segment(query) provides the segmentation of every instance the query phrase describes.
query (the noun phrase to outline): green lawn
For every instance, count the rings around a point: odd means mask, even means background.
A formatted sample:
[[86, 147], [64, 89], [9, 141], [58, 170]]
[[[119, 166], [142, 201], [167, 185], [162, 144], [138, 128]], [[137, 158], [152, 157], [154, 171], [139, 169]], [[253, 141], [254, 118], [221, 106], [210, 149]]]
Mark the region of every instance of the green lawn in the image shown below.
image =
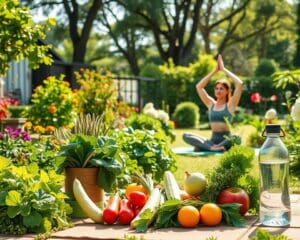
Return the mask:
[[[177, 155], [177, 164], [178, 168], [175, 173], [175, 177], [182, 188], [185, 175], [185, 171], [192, 172], [200, 172], [205, 175], [210, 171], [217, 165], [219, 160], [221, 156], [210, 156], [192, 157]], [[172, 147], [177, 147], [190, 146], [183, 141], [182, 136], [184, 132], [190, 132], [205, 136], [209, 138], [211, 134], [210, 130], [185, 129], [184, 129], [175, 129], [176, 136], [176, 140], [172, 143]], [[241, 136], [242, 138], [243, 144], [247, 144], [247, 137], [251, 132], [256, 130], [252, 126], [248, 125], [239, 126], [239, 125], [232, 129], [232, 132]], [[258, 174], [258, 165], [255, 164], [254, 169]], [[257, 162], [256, 158], [253, 162]]]
[[[177, 156], [177, 170], [174, 175], [180, 187], [183, 187], [184, 180], [186, 171], [191, 172], [200, 172], [205, 175], [215, 167], [220, 159], [221, 156], [211, 156], [191, 157], [179, 155], [175, 155]], [[182, 136], [184, 132], [192, 132], [203, 136], [210, 137], [211, 131], [209, 130], [185, 129], [175, 129], [176, 136], [176, 140], [172, 143], [172, 147], [177, 147], [190, 146], [183, 141]], [[238, 125], [232, 129], [232, 132], [241, 136], [243, 145], [247, 145], [247, 141], [248, 137], [251, 132], [255, 131], [255, 128], [249, 125]], [[300, 193], [300, 183], [294, 178], [290, 176], [290, 184], [291, 192]], [[259, 175], [258, 162], [257, 155], [253, 161], [253, 168], [252, 173], [257, 176]]]

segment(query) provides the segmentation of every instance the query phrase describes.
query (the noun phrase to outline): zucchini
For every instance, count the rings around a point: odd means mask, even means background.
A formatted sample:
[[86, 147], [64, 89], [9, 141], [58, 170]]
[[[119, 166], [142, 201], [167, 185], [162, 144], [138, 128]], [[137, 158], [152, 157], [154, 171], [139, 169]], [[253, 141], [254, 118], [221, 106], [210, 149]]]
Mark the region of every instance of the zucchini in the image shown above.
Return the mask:
[[103, 213], [101, 209], [93, 202], [87, 194], [79, 180], [75, 178], [73, 182], [73, 190], [74, 196], [79, 205], [82, 209], [87, 215], [90, 218], [95, 222], [98, 223], [103, 223]]
[[172, 172], [168, 171], [165, 171], [164, 174], [164, 187], [167, 199], [168, 200], [174, 199], [177, 200], [181, 200], [181, 191], [178, 185]]
[[160, 202], [161, 192], [159, 188], [155, 187], [152, 191], [149, 197], [149, 198], [144, 206], [135, 218], [132, 220], [130, 224], [131, 228], [135, 228], [138, 232], [145, 232], [154, 219], [154, 217], [158, 208], [160, 204]]

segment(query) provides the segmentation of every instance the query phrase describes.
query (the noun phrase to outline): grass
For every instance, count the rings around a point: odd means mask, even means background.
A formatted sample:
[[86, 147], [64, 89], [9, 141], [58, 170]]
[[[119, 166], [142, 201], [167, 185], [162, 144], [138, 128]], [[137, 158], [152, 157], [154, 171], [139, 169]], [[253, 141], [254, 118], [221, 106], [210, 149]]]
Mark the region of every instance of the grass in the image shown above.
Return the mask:
[[[216, 166], [218, 165], [221, 156], [202, 156], [192, 157], [180, 155], [177, 155], [177, 170], [174, 175], [180, 187], [183, 188], [183, 185], [185, 177], [185, 172], [202, 172], [205, 176], [209, 172]], [[178, 147], [191, 146], [183, 141], [182, 136], [184, 132], [189, 132], [201, 135], [209, 138], [211, 134], [211, 130], [186, 129], [175, 129], [174, 131], [176, 135], [176, 140], [172, 143], [172, 147]], [[254, 127], [250, 125], [238, 125], [232, 128], [232, 133], [240, 135], [242, 138], [242, 144], [247, 146], [248, 142], [248, 137], [250, 133], [255, 131]], [[289, 186], [290, 184], [290, 191], [293, 193], [300, 193], [300, 184], [298, 180], [290, 175]], [[253, 161], [253, 165], [252, 174], [258, 177], [259, 175], [258, 159], [257, 155]]]
[[[217, 166], [221, 156], [201, 156], [193, 157], [187, 156], [177, 155], [177, 170], [174, 174], [177, 181], [180, 187], [183, 187], [183, 183], [185, 178], [185, 172], [200, 172], [206, 175], [210, 171], [216, 166]], [[179, 147], [190, 146], [182, 140], [182, 136], [184, 132], [189, 132], [201, 135], [209, 138], [211, 134], [210, 130], [186, 129], [175, 129], [176, 139], [172, 144], [172, 147]], [[252, 132], [256, 130], [250, 125], [238, 125], [232, 128], [232, 133], [237, 134], [241, 136], [243, 141], [243, 144], [247, 144], [247, 136]], [[254, 169], [258, 175], [258, 165], [255, 164]], [[255, 159], [254, 162], [258, 162]]]

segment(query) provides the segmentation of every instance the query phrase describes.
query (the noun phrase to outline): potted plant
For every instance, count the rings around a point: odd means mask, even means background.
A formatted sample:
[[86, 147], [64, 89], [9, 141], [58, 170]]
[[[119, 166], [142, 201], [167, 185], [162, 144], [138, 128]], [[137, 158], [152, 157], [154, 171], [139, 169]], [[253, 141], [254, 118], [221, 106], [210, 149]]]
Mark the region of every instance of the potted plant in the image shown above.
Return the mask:
[[103, 198], [103, 190], [106, 192], [111, 192], [114, 186], [117, 176], [121, 173], [122, 167], [121, 160], [115, 138], [108, 137], [109, 127], [105, 122], [103, 113], [101, 116], [88, 114], [86, 115], [82, 115], [78, 118], [72, 131], [58, 129], [54, 134], [61, 144], [61, 148], [58, 155], [58, 172], [65, 172], [65, 191], [73, 198], [72, 185], [75, 178], [80, 180], [87, 193], [96, 204], [102, 204]]

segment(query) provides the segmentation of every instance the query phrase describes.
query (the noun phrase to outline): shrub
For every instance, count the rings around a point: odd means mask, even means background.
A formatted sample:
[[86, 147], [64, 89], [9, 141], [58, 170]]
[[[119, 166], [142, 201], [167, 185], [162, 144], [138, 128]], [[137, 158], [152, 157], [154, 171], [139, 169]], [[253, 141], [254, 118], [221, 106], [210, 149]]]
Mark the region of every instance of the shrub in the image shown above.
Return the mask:
[[78, 109], [79, 113], [88, 114], [88, 113], [92, 114], [101, 115], [105, 112], [105, 117], [107, 121], [114, 117], [112, 111], [117, 102], [118, 95], [116, 85], [115, 85], [111, 75], [107, 74], [100, 74], [93, 70], [87, 69], [82, 69], [78, 72], [75, 72], [76, 79], [80, 87], [76, 93], [76, 97], [78, 104]]
[[29, 108], [29, 106], [23, 105], [16, 106], [12, 105], [9, 105], [8, 108], [9, 116], [13, 118], [19, 118], [23, 117], [23, 112], [25, 112], [25, 110]]
[[169, 63], [159, 67], [162, 73], [161, 86], [160, 85], [161, 92], [160, 94], [163, 100], [169, 104], [171, 114], [173, 112], [177, 104], [181, 102], [186, 101], [188, 95], [190, 94], [188, 86], [193, 80], [192, 73], [188, 67], [180, 66], [175, 66], [173, 62], [170, 61]]
[[173, 115], [173, 118], [176, 123], [176, 126], [180, 128], [186, 128], [195, 127], [198, 125], [200, 117], [199, 108], [195, 103], [191, 102], [183, 102], [177, 105]]
[[76, 107], [73, 102], [73, 94], [68, 82], [64, 81], [64, 75], [62, 75], [58, 78], [51, 76], [43, 81], [43, 84], [34, 89], [34, 93], [32, 95], [32, 103], [31, 107], [24, 112], [24, 116], [35, 125], [44, 127], [51, 126], [57, 128], [63, 126], [67, 126], [72, 123], [76, 115]]
[[264, 76], [269, 77], [276, 71], [276, 67], [275, 62], [269, 59], [261, 59], [261, 60], [258, 65], [255, 71], [255, 76]]

